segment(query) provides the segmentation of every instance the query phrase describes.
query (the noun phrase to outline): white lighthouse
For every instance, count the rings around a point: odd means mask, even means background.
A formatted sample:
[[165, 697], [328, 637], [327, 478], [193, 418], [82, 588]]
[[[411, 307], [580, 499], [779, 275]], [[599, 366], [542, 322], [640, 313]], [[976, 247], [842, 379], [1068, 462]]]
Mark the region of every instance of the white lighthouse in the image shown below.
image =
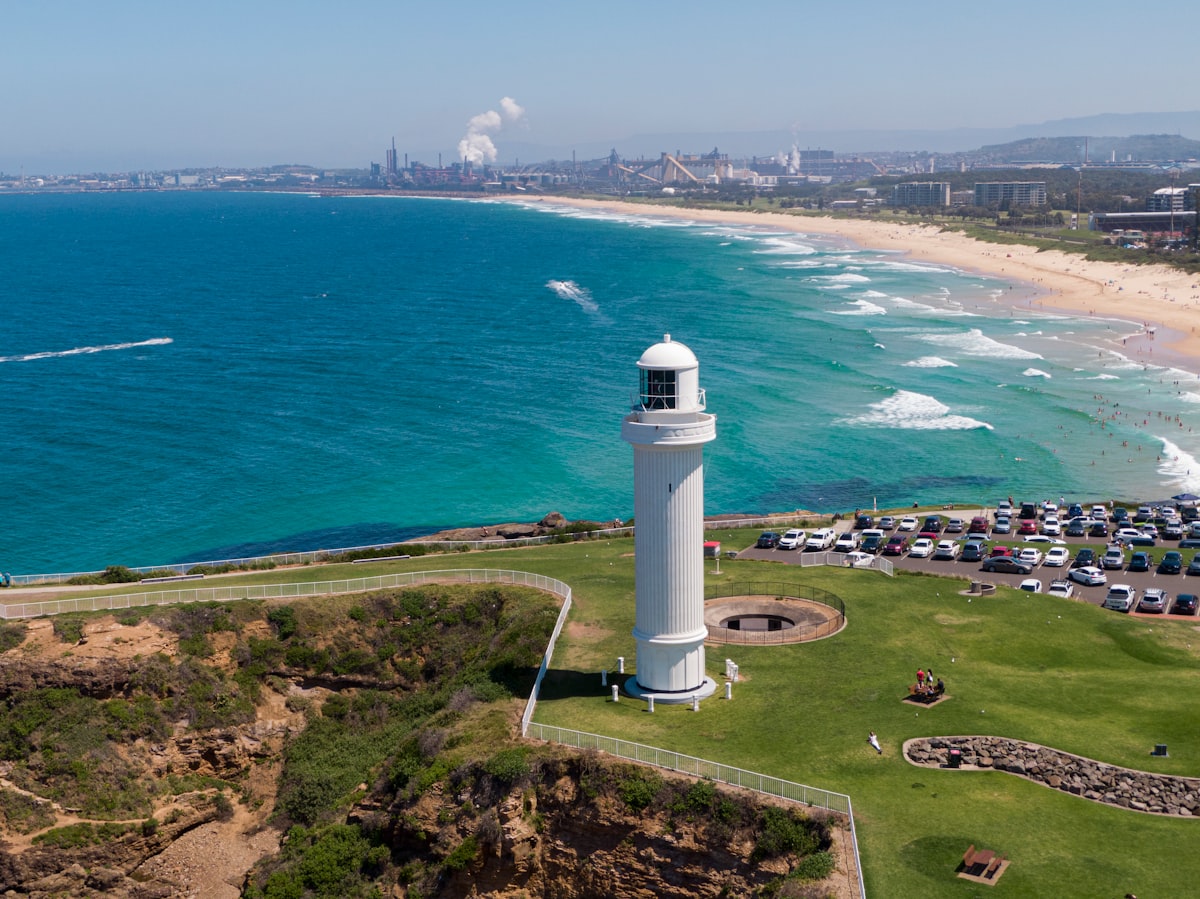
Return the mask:
[[703, 445], [716, 438], [715, 416], [705, 412], [705, 395], [699, 386], [698, 361], [689, 348], [666, 337], [646, 350], [638, 361], [641, 382], [630, 413], [623, 419], [622, 436], [634, 448], [635, 572], [636, 578], [636, 677], [626, 682], [626, 690], [636, 696], [652, 696], [659, 702], [686, 702], [715, 693], [716, 683], [705, 674], [704, 574], [703, 561]]

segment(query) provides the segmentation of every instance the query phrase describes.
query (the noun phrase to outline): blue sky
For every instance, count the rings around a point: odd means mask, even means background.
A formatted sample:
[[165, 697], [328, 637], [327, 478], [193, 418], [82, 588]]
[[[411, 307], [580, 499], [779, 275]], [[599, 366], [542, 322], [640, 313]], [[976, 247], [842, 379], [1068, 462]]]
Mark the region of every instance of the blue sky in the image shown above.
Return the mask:
[[[173, 0], [6, 0], [0, 3], [0, 172], [48, 172], [284, 163], [362, 167], [382, 159], [393, 134], [399, 150], [428, 162], [438, 151], [453, 159], [470, 120], [510, 97], [526, 111], [491, 134], [502, 163], [513, 161], [505, 146], [568, 148], [610, 143], [630, 155], [664, 148], [636, 146], [638, 134], [792, 130], [798, 136], [828, 130], [1007, 126], [1110, 112], [1182, 111], [1200, 108], [1184, 36], [1198, 32], [1200, 7], [1186, 4], [1149, 8], [1112, 0], [1031, 2], [817, 3], [800, 0], [575, 3], [376, 0], [178, 3]], [[1179, 64], [1173, 76], [1162, 64], [1172, 58]]]

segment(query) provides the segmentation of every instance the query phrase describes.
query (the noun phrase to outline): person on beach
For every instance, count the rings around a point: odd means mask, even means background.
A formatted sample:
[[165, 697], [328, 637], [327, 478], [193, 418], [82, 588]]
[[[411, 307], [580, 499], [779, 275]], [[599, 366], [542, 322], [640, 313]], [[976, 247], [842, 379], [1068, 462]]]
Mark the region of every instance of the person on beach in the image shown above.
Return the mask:
[[868, 743], [876, 750], [878, 754], [882, 754], [882, 750], [875, 732], [869, 731]]

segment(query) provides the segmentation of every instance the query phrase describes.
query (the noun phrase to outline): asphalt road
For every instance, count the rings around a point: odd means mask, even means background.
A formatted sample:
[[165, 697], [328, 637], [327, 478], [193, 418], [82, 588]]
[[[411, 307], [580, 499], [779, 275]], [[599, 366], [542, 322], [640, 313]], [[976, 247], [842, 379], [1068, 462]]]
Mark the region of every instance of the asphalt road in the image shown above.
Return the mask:
[[[966, 581], [978, 580], [984, 583], [1016, 587], [1028, 577], [1042, 580], [1044, 591], [1052, 580], [1067, 579], [1069, 567], [1048, 567], [1040, 565], [1027, 575], [981, 571], [980, 563], [916, 558], [905, 556], [886, 556], [897, 570], [916, 571], [962, 578]], [[1074, 598], [1101, 606], [1109, 586], [1117, 583], [1129, 585], [1136, 589], [1139, 600], [1145, 588], [1154, 587], [1166, 590], [1168, 611], [1177, 593], [1191, 593], [1200, 596], [1200, 576], [1176, 575], [1160, 575], [1152, 568], [1150, 572], [1129, 572], [1125, 569], [1106, 571], [1107, 581], [1106, 585], [1088, 586], [1071, 581], [1074, 588]], [[752, 546], [738, 553], [738, 559], [754, 559], [800, 565], [801, 550], [758, 549]], [[1073, 558], [1080, 547], [1089, 546], [1097, 551], [1097, 559], [1103, 555], [1107, 545], [1076, 539], [1064, 538]], [[1027, 545], [1009, 536], [1001, 535], [987, 541], [989, 547], [999, 544], [1014, 546]], [[1156, 552], [1174, 548], [1176, 541], [1160, 541]], [[1200, 550], [1182, 550], [1185, 571], [1193, 553]], [[962, 534], [944, 534], [943, 539], [958, 539]], [[1158, 613], [1135, 613], [1143, 617], [1159, 617]], [[1050, 545], [1038, 543], [1037, 548], [1044, 553]], [[1167, 617], [1175, 619], [1184, 617], [1167, 613]], [[1127, 549], [1126, 558], [1131, 554]]]

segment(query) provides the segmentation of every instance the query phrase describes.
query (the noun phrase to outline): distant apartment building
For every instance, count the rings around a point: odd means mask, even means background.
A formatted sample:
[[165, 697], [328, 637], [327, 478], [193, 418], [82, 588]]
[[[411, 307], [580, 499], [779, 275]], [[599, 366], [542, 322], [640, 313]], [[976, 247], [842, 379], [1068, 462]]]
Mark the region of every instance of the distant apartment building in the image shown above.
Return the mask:
[[1191, 209], [1193, 205], [1193, 192], [1190, 188], [1163, 188], [1157, 190], [1146, 199], [1146, 212], [1180, 212]]
[[977, 182], [975, 186], [975, 205], [984, 207], [1005, 205], [1023, 207], [1043, 206], [1047, 204], [1046, 182]]
[[893, 206], [915, 206], [922, 207], [937, 206], [942, 207], [950, 205], [950, 184], [946, 182], [906, 182], [895, 185], [893, 189], [891, 202]]

